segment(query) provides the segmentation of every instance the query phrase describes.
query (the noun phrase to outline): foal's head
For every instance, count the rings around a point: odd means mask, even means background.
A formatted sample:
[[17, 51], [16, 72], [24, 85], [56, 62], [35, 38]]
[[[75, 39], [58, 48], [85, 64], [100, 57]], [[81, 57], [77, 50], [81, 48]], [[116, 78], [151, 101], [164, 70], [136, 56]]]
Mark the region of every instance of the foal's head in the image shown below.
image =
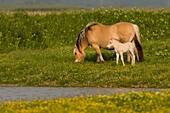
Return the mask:
[[74, 50], [74, 54], [75, 58], [74, 62], [80, 62], [84, 60], [84, 55], [79, 51], [77, 47], [75, 47]]
[[109, 41], [109, 44], [107, 46], [108, 49], [112, 49], [115, 48], [115, 44], [116, 46], [118, 42], [116, 40], [112, 39]]

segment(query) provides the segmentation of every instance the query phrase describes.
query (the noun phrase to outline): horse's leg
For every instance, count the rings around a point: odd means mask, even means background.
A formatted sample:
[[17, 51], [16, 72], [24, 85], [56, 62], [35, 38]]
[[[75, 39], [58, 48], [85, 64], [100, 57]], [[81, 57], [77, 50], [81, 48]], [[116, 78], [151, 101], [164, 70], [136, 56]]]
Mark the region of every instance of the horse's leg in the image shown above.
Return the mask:
[[130, 63], [130, 62], [131, 58], [130, 60], [131, 57], [128, 51], [127, 56], [127, 62]]
[[97, 58], [96, 62], [100, 62], [100, 58], [98, 54], [96, 53]]
[[105, 62], [102, 56], [100, 48], [97, 44], [92, 44], [92, 46], [95, 50], [97, 54], [97, 62], [100, 62], [100, 60], [103, 64]]
[[119, 53], [116, 52], [116, 64], [118, 64], [119, 58]]
[[123, 57], [123, 52], [120, 52], [121, 60], [124, 67], [125, 65]]

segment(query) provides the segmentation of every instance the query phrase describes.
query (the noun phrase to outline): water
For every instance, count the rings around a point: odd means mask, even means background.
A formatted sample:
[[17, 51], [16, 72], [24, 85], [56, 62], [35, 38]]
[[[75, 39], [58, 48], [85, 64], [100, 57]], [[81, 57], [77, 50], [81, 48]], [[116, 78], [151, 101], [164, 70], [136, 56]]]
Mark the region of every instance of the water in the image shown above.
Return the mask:
[[[29, 100], [42, 99], [40, 100], [47, 99], [51, 99], [64, 98], [68, 97], [83, 96], [94, 95], [92, 96], [99, 95], [110, 95], [118, 93], [126, 92], [139, 91], [156, 91], [165, 90], [165, 89], [149, 88], [104, 88], [86, 87], [81, 87], [83, 88], [77, 87], [0, 87], [0, 102], [9, 101], [25, 100]], [[170, 89], [166, 89], [167, 90], [170, 90]]]

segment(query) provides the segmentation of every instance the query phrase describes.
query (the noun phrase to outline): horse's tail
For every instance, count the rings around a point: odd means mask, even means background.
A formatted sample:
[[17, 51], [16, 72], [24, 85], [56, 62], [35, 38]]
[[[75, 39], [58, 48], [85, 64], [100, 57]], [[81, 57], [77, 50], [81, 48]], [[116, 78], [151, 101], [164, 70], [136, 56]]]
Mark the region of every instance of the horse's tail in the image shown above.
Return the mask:
[[144, 60], [143, 49], [140, 37], [140, 34], [139, 29], [137, 25], [133, 25], [135, 33], [135, 38], [134, 39], [136, 48], [137, 48], [139, 59], [140, 62], [143, 62]]

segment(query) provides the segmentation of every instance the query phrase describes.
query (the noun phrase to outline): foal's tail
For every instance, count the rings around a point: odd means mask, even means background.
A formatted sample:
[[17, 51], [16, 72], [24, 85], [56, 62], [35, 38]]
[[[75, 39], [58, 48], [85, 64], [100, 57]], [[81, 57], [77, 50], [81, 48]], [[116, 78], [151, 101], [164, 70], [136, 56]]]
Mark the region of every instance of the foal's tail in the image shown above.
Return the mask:
[[144, 60], [143, 49], [140, 37], [139, 29], [137, 25], [133, 25], [135, 33], [135, 38], [134, 39], [136, 48], [137, 48], [139, 59], [140, 62], [143, 62]]

